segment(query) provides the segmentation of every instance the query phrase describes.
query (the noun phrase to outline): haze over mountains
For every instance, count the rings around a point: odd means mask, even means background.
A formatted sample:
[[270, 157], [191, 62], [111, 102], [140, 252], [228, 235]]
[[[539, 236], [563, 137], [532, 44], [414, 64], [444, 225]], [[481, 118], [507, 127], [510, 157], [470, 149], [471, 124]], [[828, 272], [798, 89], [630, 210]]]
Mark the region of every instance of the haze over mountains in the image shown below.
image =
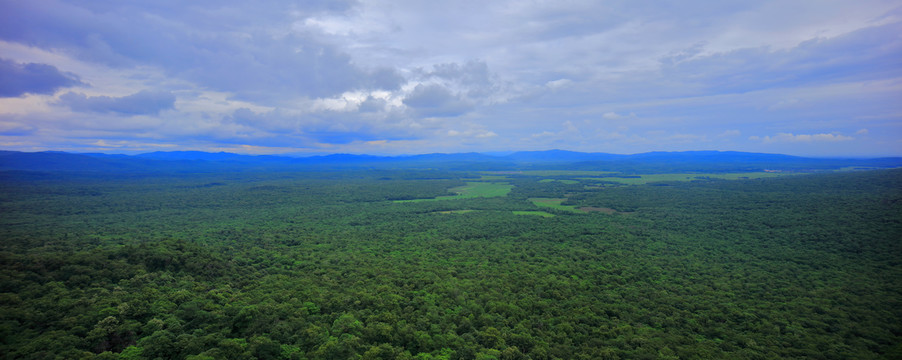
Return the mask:
[[601, 153], [589, 153], [560, 150], [524, 151], [501, 156], [478, 153], [428, 154], [401, 156], [385, 156], [340, 154], [306, 157], [294, 157], [270, 155], [244, 155], [224, 152], [214, 153], [195, 151], [155, 152], [134, 155], [116, 155], [95, 153], [33, 152], [0, 151], [0, 170], [132, 173], [168, 171], [188, 172], [279, 170], [399, 169], [430, 168], [439, 169], [505, 170], [558, 169], [632, 172], [636, 171], [675, 172], [710, 171], [718, 172], [733, 171], [756, 171], [769, 170], [792, 171], [832, 170], [848, 167], [866, 167], [885, 168], [902, 166], [902, 157], [874, 158], [810, 158], [785, 155], [725, 151], [652, 152], [628, 155]]

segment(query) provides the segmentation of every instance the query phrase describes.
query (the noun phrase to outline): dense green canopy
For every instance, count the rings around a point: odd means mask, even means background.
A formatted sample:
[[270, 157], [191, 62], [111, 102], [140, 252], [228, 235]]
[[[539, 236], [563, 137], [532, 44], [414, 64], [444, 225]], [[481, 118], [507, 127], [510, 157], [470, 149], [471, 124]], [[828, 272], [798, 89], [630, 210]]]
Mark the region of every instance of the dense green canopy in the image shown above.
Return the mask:
[[[0, 180], [0, 355], [5, 358], [198, 359], [652, 359], [901, 358], [902, 350], [902, 169], [741, 180], [700, 179], [632, 185], [566, 176], [508, 174], [481, 181], [510, 184], [513, 190], [479, 197], [455, 196], [447, 191], [480, 181], [482, 174], [462, 172], [404, 171], [208, 174], [127, 178], [5, 172]], [[538, 207], [530, 198], [562, 199], [559, 205]], [[444, 196], [443, 201], [398, 202]], [[524, 216], [539, 211], [556, 216]]]

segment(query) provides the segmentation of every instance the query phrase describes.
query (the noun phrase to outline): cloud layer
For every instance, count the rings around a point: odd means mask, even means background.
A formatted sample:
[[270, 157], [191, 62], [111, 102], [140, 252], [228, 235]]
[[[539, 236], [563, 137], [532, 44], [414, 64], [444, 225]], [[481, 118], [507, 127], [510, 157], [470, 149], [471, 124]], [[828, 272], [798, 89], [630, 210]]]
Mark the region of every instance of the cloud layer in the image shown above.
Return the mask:
[[196, 2], [35, 0], [0, 2], [0, 149], [129, 152], [184, 149], [269, 153], [363, 152], [384, 154], [444, 152], [531, 150], [554, 148], [621, 153], [709, 149], [833, 156], [902, 155], [902, 37], [902, 6], [881, 0], [850, 3], [838, 1], [636, 2], [400, 1], [276, 1], [263, 4], [201, 0]]
[[0, 58], [0, 97], [17, 97], [29, 94], [52, 94], [58, 89], [79, 85], [83, 85], [76, 75], [60, 72], [56, 67], [49, 65], [32, 63], [22, 64], [6, 59]]
[[75, 111], [83, 112], [114, 113], [125, 115], [155, 115], [160, 113], [160, 111], [174, 108], [175, 96], [168, 92], [157, 92], [144, 90], [131, 95], [120, 97], [99, 96], [91, 97], [81, 94], [70, 92], [60, 95], [60, 104], [64, 105]]

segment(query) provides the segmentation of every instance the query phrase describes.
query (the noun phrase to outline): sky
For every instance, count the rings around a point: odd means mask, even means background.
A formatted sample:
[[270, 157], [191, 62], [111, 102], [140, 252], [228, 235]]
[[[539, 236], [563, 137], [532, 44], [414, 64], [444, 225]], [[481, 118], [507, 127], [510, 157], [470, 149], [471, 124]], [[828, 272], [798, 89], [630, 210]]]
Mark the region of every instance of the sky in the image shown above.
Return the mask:
[[516, 151], [557, 149], [625, 154], [655, 151], [723, 150], [829, 157], [902, 156], [902, 1], [865, 0], [645, 1], [518, 0], [514, 1], [328, 0], [251, 2], [226, 0], [0, 0], [0, 150], [132, 153], [189, 150], [251, 154], [318, 155], [332, 153], [403, 154]]

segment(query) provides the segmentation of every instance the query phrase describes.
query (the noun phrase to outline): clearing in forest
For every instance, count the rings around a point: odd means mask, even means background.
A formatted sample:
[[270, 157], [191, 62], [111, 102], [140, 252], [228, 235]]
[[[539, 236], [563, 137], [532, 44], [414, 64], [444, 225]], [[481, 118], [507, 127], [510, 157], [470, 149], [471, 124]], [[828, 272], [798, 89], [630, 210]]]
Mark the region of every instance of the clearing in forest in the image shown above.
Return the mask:
[[613, 174], [618, 174], [614, 171], [591, 171], [569, 170], [528, 170], [519, 172], [516, 174], [531, 176], [553, 177], [562, 176], [603, 176]]
[[476, 180], [479, 181], [492, 181], [507, 180], [509, 176], [501, 175], [480, 175], [480, 178]]
[[660, 174], [626, 175], [599, 177], [586, 177], [578, 179], [585, 180], [608, 181], [631, 185], [639, 185], [646, 184], [650, 182], [677, 181], [692, 181], [717, 179], [730, 180], [753, 179], [767, 178], [790, 175], [786, 173], [766, 172], [760, 172], [734, 173], [682, 173]]
[[570, 185], [573, 184], [577, 184], [580, 182], [576, 180], [564, 179], [544, 179], [539, 181], [540, 183], [544, 183], [555, 182], [555, 181]]
[[572, 206], [566, 205], [561, 205], [562, 202], [568, 200], [565, 198], [529, 198], [530, 201], [535, 205], [539, 207], [545, 207], [554, 209], [559, 210], [580, 213], [584, 212]]
[[436, 213], [445, 214], [460, 214], [472, 212], [477, 211], [475, 210], [469, 209], [465, 209], [463, 210], [454, 210], [440, 211], [436, 211]]
[[516, 215], [529, 215], [547, 217], [555, 217], [555, 215], [553, 214], [542, 211], [511, 211]]
[[447, 191], [457, 194], [453, 195], [439, 196], [435, 198], [404, 200], [398, 200], [394, 202], [420, 202], [427, 201], [450, 200], [485, 197], [495, 197], [506, 196], [512, 190], [513, 185], [497, 182], [467, 182], [467, 185], [452, 188]]

